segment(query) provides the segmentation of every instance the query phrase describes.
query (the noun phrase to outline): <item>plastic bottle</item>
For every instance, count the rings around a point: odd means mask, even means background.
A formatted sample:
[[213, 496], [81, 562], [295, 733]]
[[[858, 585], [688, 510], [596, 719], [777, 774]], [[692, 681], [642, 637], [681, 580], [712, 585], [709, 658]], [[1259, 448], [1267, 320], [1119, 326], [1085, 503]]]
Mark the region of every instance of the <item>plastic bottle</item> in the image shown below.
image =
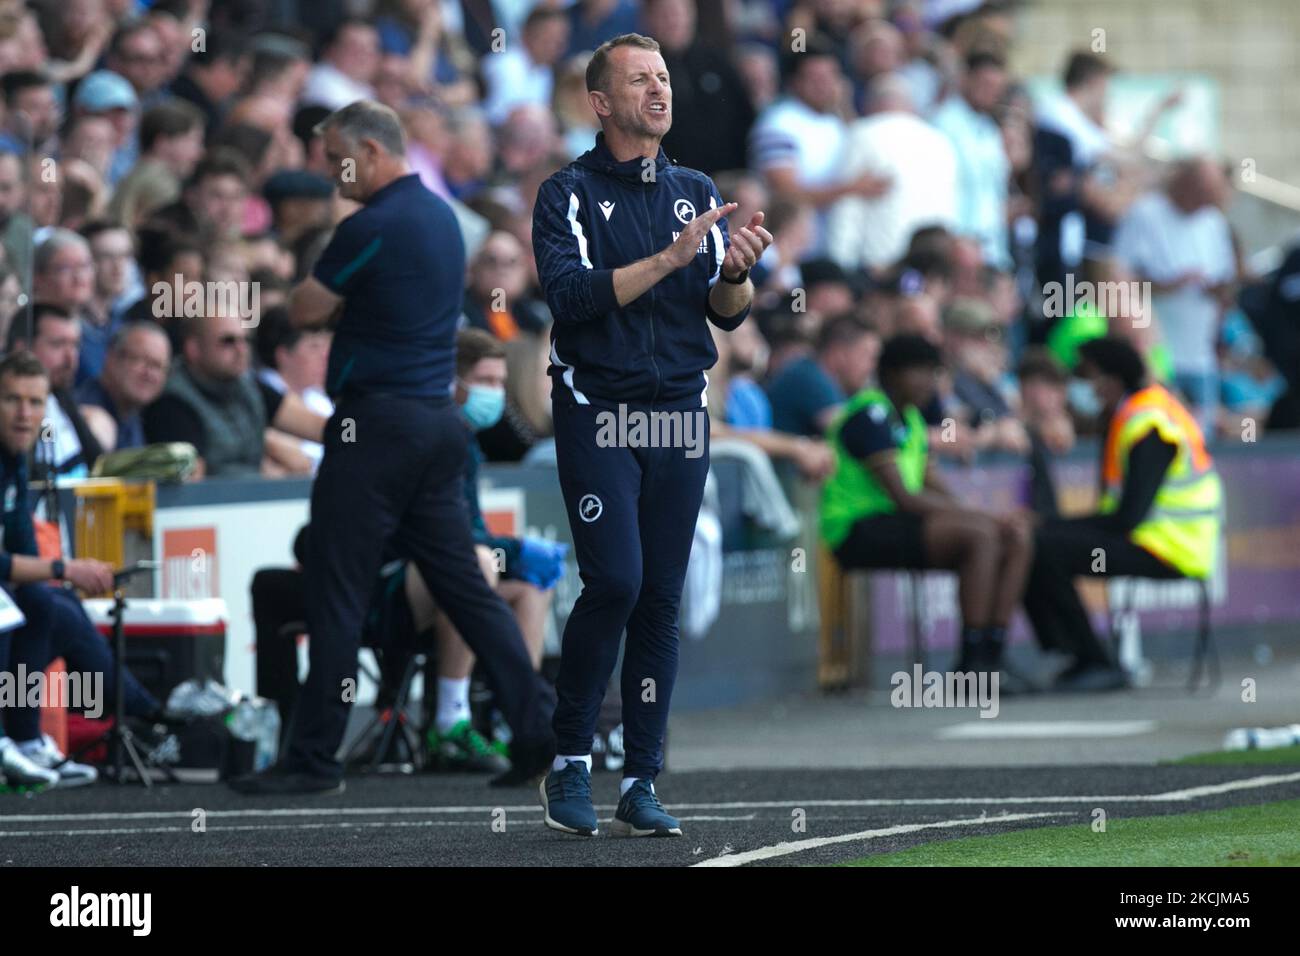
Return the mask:
[[1229, 750], [1273, 749], [1290, 746], [1300, 743], [1300, 723], [1276, 728], [1238, 728], [1229, 732], [1225, 738], [1224, 749]]

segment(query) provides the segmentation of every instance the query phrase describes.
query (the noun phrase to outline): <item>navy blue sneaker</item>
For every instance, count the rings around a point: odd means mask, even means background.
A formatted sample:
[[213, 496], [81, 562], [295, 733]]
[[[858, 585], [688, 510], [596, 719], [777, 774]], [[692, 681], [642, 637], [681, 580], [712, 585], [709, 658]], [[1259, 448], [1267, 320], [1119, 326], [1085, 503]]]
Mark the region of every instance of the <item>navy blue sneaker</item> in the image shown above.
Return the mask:
[[591, 795], [591, 777], [585, 762], [569, 760], [563, 770], [552, 770], [541, 782], [539, 787], [545, 823], [548, 827], [565, 832], [587, 836], [595, 836], [598, 831], [598, 822]]
[[654, 791], [650, 781], [638, 777], [620, 799], [611, 827], [611, 834], [615, 836], [643, 837], [647, 836], [662, 837], [682, 835], [680, 822], [666, 812]]

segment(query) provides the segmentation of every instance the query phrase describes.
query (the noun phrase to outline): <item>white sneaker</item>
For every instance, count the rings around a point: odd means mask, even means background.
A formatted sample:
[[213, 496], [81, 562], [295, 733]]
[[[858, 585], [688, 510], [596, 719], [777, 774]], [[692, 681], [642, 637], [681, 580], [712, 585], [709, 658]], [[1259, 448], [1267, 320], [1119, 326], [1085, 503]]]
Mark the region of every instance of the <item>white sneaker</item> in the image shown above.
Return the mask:
[[59, 774], [34, 762], [22, 753], [17, 744], [9, 738], [0, 736], [0, 772], [9, 786], [31, 786], [54, 787], [59, 783]]
[[17, 748], [25, 758], [40, 768], [55, 773], [57, 780], [56, 787], [65, 788], [94, 784], [98, 778], [98, 771], [93, 767], [72, 761], [63, 754], [49, 735], [43, 735], [38, 739], [17, 744]]

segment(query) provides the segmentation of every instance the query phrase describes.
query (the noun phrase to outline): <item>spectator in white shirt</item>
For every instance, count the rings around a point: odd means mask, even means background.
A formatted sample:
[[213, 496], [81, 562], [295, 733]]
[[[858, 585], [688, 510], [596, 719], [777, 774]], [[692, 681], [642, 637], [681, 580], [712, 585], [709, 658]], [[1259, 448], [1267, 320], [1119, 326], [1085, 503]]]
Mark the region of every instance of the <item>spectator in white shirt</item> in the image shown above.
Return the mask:
[[835, 50], [816, 37], [810, 37], [803, 52], [790, 54], [783, 62], [786, 94], [761, 113], [750, 136], [751, 165], [763, 174], [774, 195], [813, 206], [820, 213], [813, 252], [819, 252], [824, 244], [824, 213], [834, 201], [848, 195], [871, 197], [883, 194], [890, 184], [867, 172], [854, 177], [844, 175], [844, 145], [847, 127], [839, 112], [849, 89]]
[[1000, 128], [991, 113], [1000, 102], [1007, 87], [1008, 77], [1003, 58], [990, 52], [977, 52], [968, 57], [959, 93], [948, 98], [934, 114], [933, 123], [950, 140], [957, 159], [957, 232], [977, 238], [988, 262], [999, 268], [1008, 268], [1010, 264], [1007, 229], [1007, 203], [1010, 168]]
[[891, 188], [881, 196], [869, 199], [854, 195], [840, 199], [830, 208], [827, 225], [827, 253], [846, 269], [865, 268], [875, 271], [886, 269], [906, 253], [911, 236], [920, 227], [933, 225], [956, 226], [956, 158], [948, 139], [914, 113], [908, 86], [898, 75], [888, 74], [876, 77], [867, 88], [868, 116], [853, 123], [848, 132], [844, 173], [852, 178], [866, 172], [891, 182]]
[[378, 33], [370, 23], [358, 20], [345, 20], [336, 30], [324, 49], [322, 61], [310, 70], [302, 95], [302, 105], [320, 105], [334, 111], [361, 99], [373, 99], [375, 95], [372, 85], [380, 64], [380, 46]]
[[482, 58], [482, 68], [488, 91], [484, 108], [489, 120], [494, 126], [505, 121], [513, 108], [520, 105], [540, 105], [550, 110], [554, 83], [554, 67], [562, 59], [567, 48], [570, 27], [567, 13], [563, 10], [538, 6], [530, 13], [524, 23], [521, 41], [508, 42], [501, 52], [490, 54]]
[[1175, 169], [1165, 188], [1141, 196], [1130, 208], [1115, 230], [1114, 254], [1142, 280], [1151, 282], [1151, 305], [1170, 352], [1175, 381], [1209, 435], [1217, 412], [1219, 392], [1216, 344], [1222, 312], [1231, 301], [1237, 276], [1236, 259], [1230, 229], [1222, 209], [1229, 195], [1229, 183], [1221, 167], [1207, 157], [1183, 161]]

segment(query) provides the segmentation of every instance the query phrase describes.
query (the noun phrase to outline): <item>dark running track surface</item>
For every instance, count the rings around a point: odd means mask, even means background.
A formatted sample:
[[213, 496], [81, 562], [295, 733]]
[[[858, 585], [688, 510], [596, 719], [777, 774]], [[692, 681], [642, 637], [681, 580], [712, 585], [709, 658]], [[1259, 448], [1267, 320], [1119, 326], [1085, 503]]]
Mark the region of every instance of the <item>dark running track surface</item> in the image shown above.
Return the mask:
[[[609, 866], [632, 865], [686, 866], [711, 860], [752, 865], [804, 865], [833, 863], [931, 842], [1034, 826], [1089, 823], [1093, 808], [1102, 807], [1111, 818], [1218, 809], [1300, 798], [1300, 766], [1203, 767], [1189, 766], [1096, 766], [1078, 767], [665, 772], [656, 786], [666, 806], [684, 820], [682, 839], [614, 839], [606, 830], [617, 796], [617, 775], [597, 773], [593, 785], [603, 832], [593, 839], [558, 834], [543, 827], [535, 787], [496, 791], [480, 777], [452, 775], [350, 777], [344, 795], [271, 799], [240, 796], [219, 785], [99, 786], [34, 795], [0, 794], [0, 866]], [[850, 840], [752, 859], [742, 855], [775, 845], [862, 833]], [[206, 833], [192, 831], [196, 808], [206, 813]], [[797, 810], [803, 810], [804, 831], [793, 831]], [[940, 822], [943, 826], [868, 834]]]

